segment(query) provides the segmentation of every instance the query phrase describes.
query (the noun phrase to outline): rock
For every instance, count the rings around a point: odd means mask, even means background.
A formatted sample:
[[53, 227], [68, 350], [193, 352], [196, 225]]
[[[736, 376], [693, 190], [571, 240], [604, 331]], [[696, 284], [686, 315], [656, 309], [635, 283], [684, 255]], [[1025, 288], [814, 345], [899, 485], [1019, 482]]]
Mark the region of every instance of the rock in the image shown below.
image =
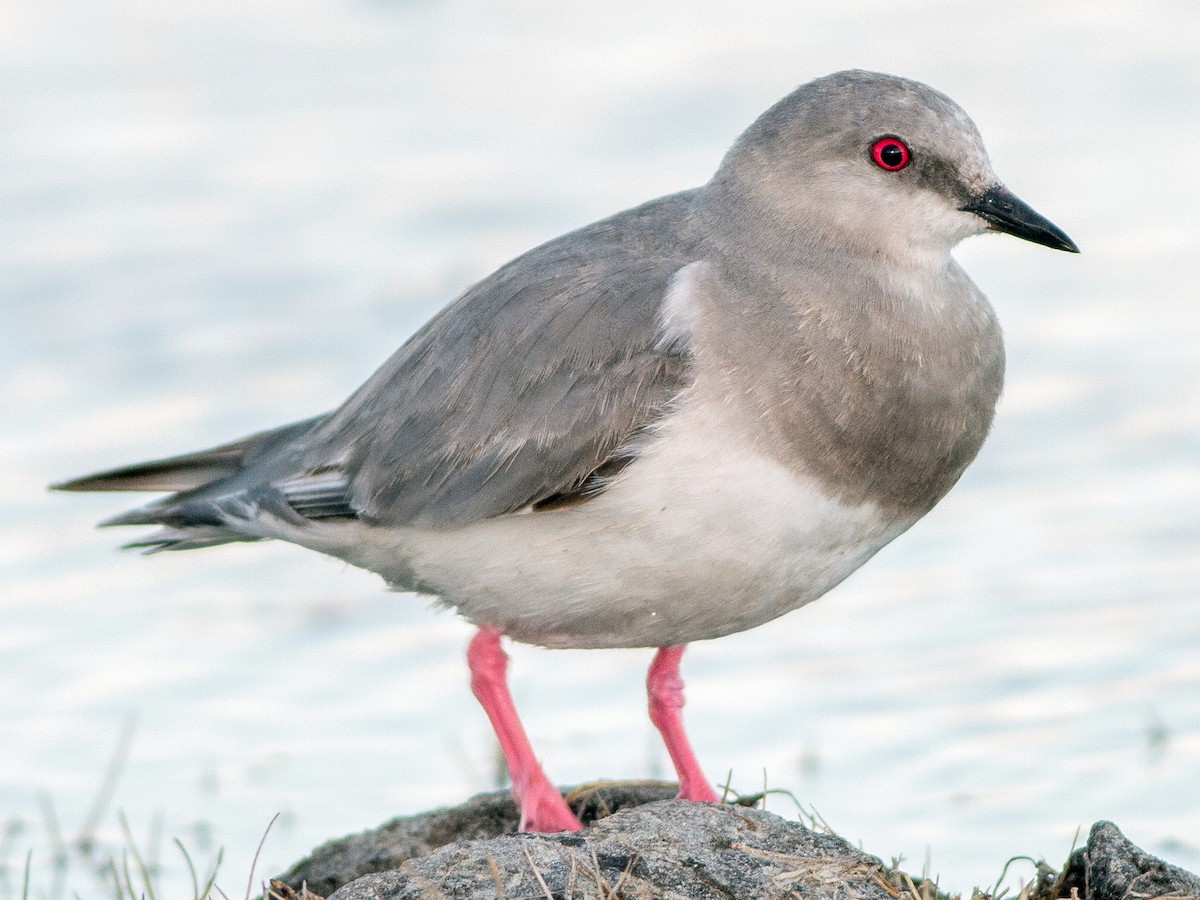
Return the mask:
[[1200, 898], [1200, 877], [1158, 859], [1131, 843], [1113, 823], [1102, 821], [1093, 825], [1086, 847], [1076, 850], [1070, 857], [1062, 873], [1039, 893], [1036, 900], [1054, 900], [1071, 897], [1073, 888], [1083, 900], [1143, 900], [1147, 898], [1170, 898], [1174, 900], [1185, 898]]
[[885, 873], [880, 861], [856, 850], [840, 838], [818, 834], [764, 811], [729, 805], [708, 805], [666, 800], [615, 813], [577, 835], [517, 835], [451, 844], [425, 857], [408, 861], [399, 870], [361, 878], [338, 890], [329, 900], [415, 900], [432, 897], [490, 900], [498, 898], [686, 898], [690, 900], [728, 900], [732, 898], [803, 896], [817, 900], [856, 897], [866, 900], [894, 900], [884, 885]]
[[[364, 875], [397, 869], [407, 860], [427, 856], [443, 846], [460, 841], [487, 839], [518, 832], [519, 814], [508, 790], [478, 795], [462, 805], [395, 819], [374, 830], [331, 841], [319, 847], [277, 879], [298, 892], [305, 884], [310, 891], [326, 897], [343, 885]], [[588, 824], [624, 808], [673, 797], [678, 789], [674, 783], [647, 781], [603, 782], [579, 786], [567, 792], [568, 803], [582, 822]]]
[[[287, 900], [386, 900], [503, 898], [507, 900], [609, 898], [685, 898], [689, 900], [803, 897], [807, 900], [858, 898], [862, 900], [933, 900], [934, 886], [889, 867], [838, 837], [813, 831], [768, 812], [734, 804], [700, 804], [671, 800], [676, 786], [655, 781], [589, 784], [569, 792], [568, 802], [588, 827], [576, 834], [516, 834], [517, 812], [507, 792], [480, 795], [461, 806], [394, 820], [379, 829], [328, 843], [274, 881], [266, 896]], [[1200, 898], [1200, 878], [1149, 855], [1129, 842], [1111, 822], [1095, 824], [1086, 847], [1074, 852], [1060, 875], [1043, 865], [1036, 883], [1021, 893], [1031, 900], [1105, 900], [1132, 900], [1155, 897]]]

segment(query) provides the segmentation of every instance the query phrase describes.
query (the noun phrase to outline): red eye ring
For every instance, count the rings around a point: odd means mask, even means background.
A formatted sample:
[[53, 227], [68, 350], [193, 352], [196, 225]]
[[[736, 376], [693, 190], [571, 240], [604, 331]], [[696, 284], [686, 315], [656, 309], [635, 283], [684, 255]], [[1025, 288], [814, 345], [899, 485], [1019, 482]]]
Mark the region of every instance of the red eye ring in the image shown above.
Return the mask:
[[911, 159], [911, 154], [907, 145], [897, 137], [886, 136], [875, 141], [871, 148], [871, 156], [875, 163], [881, 168], [888, 171], [898, 171], [906, 167]]

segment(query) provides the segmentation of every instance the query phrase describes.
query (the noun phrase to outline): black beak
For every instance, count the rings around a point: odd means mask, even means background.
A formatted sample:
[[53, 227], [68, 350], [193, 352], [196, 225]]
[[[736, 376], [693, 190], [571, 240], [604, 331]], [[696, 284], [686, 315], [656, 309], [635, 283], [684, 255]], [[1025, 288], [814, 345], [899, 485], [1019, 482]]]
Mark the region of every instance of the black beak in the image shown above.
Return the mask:
[[990, 229], [1010, 234], [1023, 239], [1055, 249], [1075, 253], [1080, 252], [1075, 243], [1060, 229], [1001, 185], [997, 185], [959, 209], [974, 213], [988, 221]]

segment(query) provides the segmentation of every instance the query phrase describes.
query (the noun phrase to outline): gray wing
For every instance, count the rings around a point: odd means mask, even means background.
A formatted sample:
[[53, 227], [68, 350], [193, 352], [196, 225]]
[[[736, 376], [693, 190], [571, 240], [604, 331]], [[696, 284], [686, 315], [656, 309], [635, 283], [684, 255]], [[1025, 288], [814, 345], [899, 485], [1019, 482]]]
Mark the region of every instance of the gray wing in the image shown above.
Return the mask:
[[676, 397], [689, 378], [686, 351], [661, 341], [661, 303], [672, 276], [695, 256], [687, 231], [691, 192], [657, 200], [543, 245], [506, 265], [467, 292], [417, 333], [343, 406], [305, 436], [304, 471], [326, 481], [324, 498], [340, 489], [356, 514], [372, 522], [445, 528], [500, 515], [576, 491]]
[[421, 329], [341, 407], [332, 413], [209, 450], [102, 473], [59, 485], [69, 490], [178, 490], [175, 494], [109, 520], [106, 524], [162, 524], [168, 528], [133, 544], [155, 550], [189, 548], [256, 538], [236, 523], [266, 508], [283, 517], [321, 518], [354, 516], [378, 524], [449, 528], [534, 506], [547, 507], [589, 495], [628, 459], [635, 436], [656, 420], [690, 380], [687, 349], [662, 337], [662, 301], [674, 274], [697, 256], [688, 221], [695, 192], [685, 192], [648, 203], [535, 248], [474, 286]]

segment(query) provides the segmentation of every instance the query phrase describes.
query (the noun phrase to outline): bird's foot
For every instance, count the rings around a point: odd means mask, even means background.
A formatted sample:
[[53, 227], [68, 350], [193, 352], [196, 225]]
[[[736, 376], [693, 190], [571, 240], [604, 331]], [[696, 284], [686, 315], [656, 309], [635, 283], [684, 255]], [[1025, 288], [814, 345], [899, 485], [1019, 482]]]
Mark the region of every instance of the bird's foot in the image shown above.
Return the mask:
[[518, 791], [514, 787], [514, 794], [521, 811], [519, 831], [545, 833], [580, 831], [583, 825], [572, 812], [560, 792], [547, 782], [528, 784]]
[[702, 772], [698, 770], [689, 777], [680, 777], [680, 788], [677, 799], [701, 802], [720, 803], [721, 799], [710, 784], [706, 781]]

